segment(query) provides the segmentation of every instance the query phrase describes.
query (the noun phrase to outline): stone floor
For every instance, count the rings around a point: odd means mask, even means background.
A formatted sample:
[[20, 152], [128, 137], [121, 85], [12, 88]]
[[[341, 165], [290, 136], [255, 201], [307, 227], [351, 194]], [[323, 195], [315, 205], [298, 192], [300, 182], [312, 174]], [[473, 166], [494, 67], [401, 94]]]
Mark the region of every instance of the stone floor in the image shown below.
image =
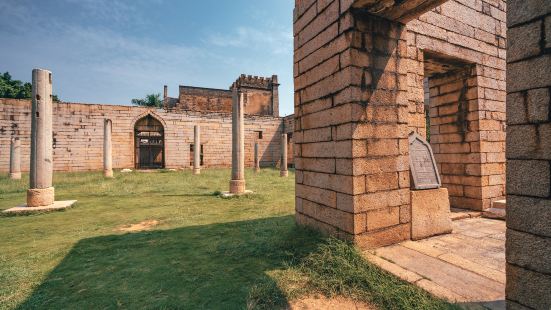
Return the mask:
[[414, 283], [435, 295], [460, 304], [469, 309], [505, 309], [505, 231], [506, 227], [504, 221], [482, 218], [465, 218], [453, 222], [454, 229], [453, 233], [434, 237], [419, 241], [409, 241], [395, 245], [364, 252], [368, 259], [379, 266], [407, 281]]

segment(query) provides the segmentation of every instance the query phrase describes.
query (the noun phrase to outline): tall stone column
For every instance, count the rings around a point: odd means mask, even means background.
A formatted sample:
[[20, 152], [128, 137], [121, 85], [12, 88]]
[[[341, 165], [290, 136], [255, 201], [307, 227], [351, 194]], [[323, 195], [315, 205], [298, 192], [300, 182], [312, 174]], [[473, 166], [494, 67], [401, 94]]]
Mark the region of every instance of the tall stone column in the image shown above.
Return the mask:
[[108, 119], [104, 119], [104, 142], [103, 157], [104, 165], [104, 176], [108, 178], [113, 178], [112, 161], [112, 121]]
[[10, 149], [10, 171], [9, 175], [10, 179], [18, 180], [21, 179], [21, 160], [20, 155], [21, 157], [20, 146], [20, 139], [16, 137], [11, 138]]
[[245, 191], [244, 166], [244, 110], [244, 93], [235, 89], [234, 88], [232, 114], [232, 177], [230, 183], [230, 194], [243, 194]]
[[27, 192], [27, 206], [32, 207], [47, 206], [54, 203], [54, 188], [52, 187], [53, 169], [53, 147], [52, 116], [53, 112], [52, 105], [52, 79], [51, 72], [43, 69], [34, 69], [32, 73], [32, 112], [31, 135], [30, 185], [30, 189]]
[[201, 168], [200, 163], [200, 154], [201, 150], [200, 137], [200, 126], [195, 124], [194, 129], [194, 147], [193, 174], [195, 175], [199, 175], [200, 173]]
[[259, 172], [260, 170], [260, 160], [259, 149], [259, 145], [257, 141], [254, 146], [254, 170], [255, 172]]
[[285, 133], [281, 135], [281, 157], [280, 172], [280, 176], [282, 177], [286, 177], [288, 176], [288, 172], [287, 153], [288, 152], [287, 147], [287, 133], [286, 135]]
[[279, 89], [278, 76], [276, 75], [272, 75], [272, 115], [275, 117], [279, 117]]

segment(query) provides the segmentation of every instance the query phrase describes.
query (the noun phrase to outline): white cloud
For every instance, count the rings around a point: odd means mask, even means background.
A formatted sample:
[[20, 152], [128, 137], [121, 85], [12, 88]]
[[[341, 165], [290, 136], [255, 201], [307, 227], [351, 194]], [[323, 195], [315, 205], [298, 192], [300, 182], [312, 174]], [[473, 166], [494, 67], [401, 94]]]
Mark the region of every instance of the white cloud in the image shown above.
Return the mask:
[[293, 39], [292, 30], [288, 29], [283, 30], [275, 28], [271, 29], [265, 29], [261, 30], [249, 27], [239, 27], [228, 34], [215, 33], [208, 36], [205, 42], [212, 45], [223, 47], [250, 48], [258, 48], [264, 50], [268, 50], [275, 54], [290, 54], [292, 51]]

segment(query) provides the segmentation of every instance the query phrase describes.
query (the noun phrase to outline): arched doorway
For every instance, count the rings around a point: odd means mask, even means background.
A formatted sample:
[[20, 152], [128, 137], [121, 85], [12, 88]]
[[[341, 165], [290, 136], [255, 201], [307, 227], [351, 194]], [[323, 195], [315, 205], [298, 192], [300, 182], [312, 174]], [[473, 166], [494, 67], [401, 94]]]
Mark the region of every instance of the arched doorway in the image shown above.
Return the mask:
[[161, 169], [165, 167], [164, 140], [164, 128], [161, 122], [153, 117], [152, 115], [148, 114], [148, 115], [140, 119], [136, 122], [134, 130], [135, 134], [135, 169]]

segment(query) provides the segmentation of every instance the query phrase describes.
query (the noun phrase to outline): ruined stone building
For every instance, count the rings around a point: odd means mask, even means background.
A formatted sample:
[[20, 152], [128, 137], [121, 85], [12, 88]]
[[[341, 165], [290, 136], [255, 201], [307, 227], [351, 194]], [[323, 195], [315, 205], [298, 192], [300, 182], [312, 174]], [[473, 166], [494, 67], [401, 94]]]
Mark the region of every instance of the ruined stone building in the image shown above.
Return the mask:
[[550, 184], [549, 116], [551, 77], [551, 1], [543, 0], [296, 0], [294, 14], [295, 141], [294, 146], [296, 173], [296, 219], [298, 223], [353, 242], [363, 248], [375, 248], [411, 239], [413, 222], [420, 216], [412, 212], [412, 188], [410, 182], [410, 154], [408, 138], [412, 131], [429, 138], [441, 176], [452, 206], [480, 210], [486, 209], [505, 196], [505, 169], [507, 163], [507, 229], [506, 252], [507, 270], [506, 297], [508, 309], [547, 309], [551, 307]]
[[[362, 246], [373, 247], [410, 239], [411, 222], [408, 136], [412, 131], [429, 138], [442, 179], [442, 186], [448, 189], [452, 207], [480, 210], [489, 208], [493, 202], [505, 198], [505, 72], [506, 42], [505, 1], [456, 0], [444, 1], [409, 1], [401, 5], [388, 1], [388, 7], [378, 7], [374, 1], [328, 1], [296, 0], [294, 28], [295, 115], [294, 150], [296, 171], [297, 221], [354, 241]], [[412, 15], [399, 16], [405, 12]], [[401, 22], [391, 22], [395, 18]]]
[[[113, 168], [149, 169], [168, 168], [180, 169], [191, 167], [193, 144], [193, 125], [201, 125], [201, 158], [203, 167], [229, 167], [231, 163], [231, 89], [235, 88], [245, 92], [246, 154], [246, 165], [253, 166], [254, 143], [259, 142], [261, 166], [274, 166], [280, 163], [280, 136], [284, 129], [284, 118], [279, 117], [279, 100], [277, 75], [267, 78], [241, 75], [227, 90], [184, 86], [180, 86], [178, 98], [169, 98], [165, 87], [164, 109], [117, 105], [89, 104], [60, 102], [54, 104], [54, 170], [59, 171], [85, 171], [102, 169], [103, 128], [104, 119], [111, 119], [113, 128]], [[0, 99], [0, 171], [8, 171], [10, 138], [15, 136], [21, 139], [22, 171], [28, 171], [30, 151], [30, 123], [31, 100]], [[292, 131], [292, 126], [286, 129]]]

